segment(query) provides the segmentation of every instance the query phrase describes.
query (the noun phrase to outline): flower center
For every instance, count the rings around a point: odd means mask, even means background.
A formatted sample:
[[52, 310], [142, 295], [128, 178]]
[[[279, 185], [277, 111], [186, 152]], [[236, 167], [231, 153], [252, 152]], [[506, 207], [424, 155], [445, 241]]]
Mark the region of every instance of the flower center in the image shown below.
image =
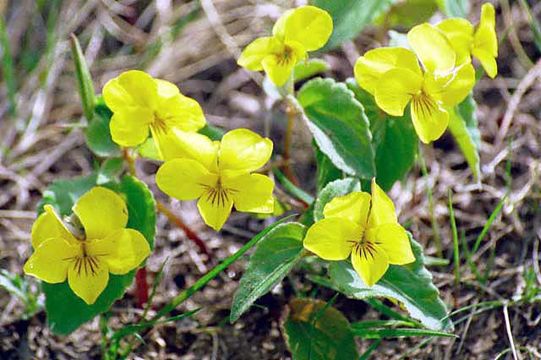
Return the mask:
[[348, 241], [351, 245], [352, 249], [352, 252], [358, 256], [363, 257], [368, 260], [368, 257], [373, 258], [376, 251], [375, 245], [379, 243], [376, 241], [372, 241], [371, 236], [366, 236], [367, 230], [363, 228], [360, 236], [356, 239]]
[[87, 276], [92, 275], [96, 275], [99, 267], [99, 261], [98, 257], [106, 254], [94, 254], [92, 255], [88, 254], [85, 240], [80, 241], [81, 250], [80, 254], [75, 256], [63, 259], [63, 260], [72, 262], [72, 266], [75, 271], [79, 276], [83, 275]]
[[223, 186], [219, 178], [214, 186], [204, 185], [205, 189], [205, 194], [207, 201], [211, 203], [213, 206], [224, 207], [231, 202], [231, 197], [237, 190], [229, 188]]
[[151, 126], [156, 133], [159, 134], [164, 134], [167, 132], [168, 128], [166, 121], [155, 113], [154, 114], [154, 120], [151, 124]]
[[373, 243], [367, 240], [362, 240], [353, 245], [353, 247], [352, 251], [356, 253], [358, 256], [363, 257], [367, 260], [369, 255], [371, 257], [369, 258], [373, 258], [376, 251], [375, 247]]
[[291, 61], [293, 60], [294, 51], [292, 50], [294, 49], [287, 45], [285, 45], [282, 53], [278, 55], [277, 64], [281, 66], [283, 66], [287, 64]]
[[422, 90], [420, 93], [413, 96], [412, 103], [413, 110], [418, 114], [424, 117], [429, 117], [436, 112], [438, 107], [436, 102], [431, 96], [427, 94]]

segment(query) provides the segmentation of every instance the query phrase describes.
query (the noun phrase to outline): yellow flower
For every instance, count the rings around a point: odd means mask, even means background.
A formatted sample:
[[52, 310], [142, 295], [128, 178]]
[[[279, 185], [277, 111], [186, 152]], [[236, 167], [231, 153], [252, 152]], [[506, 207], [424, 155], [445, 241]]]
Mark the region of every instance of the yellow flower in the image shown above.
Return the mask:
[[220, 142], [214, 142], [202, 135], [185, 133], [180, 134], [177, 138], [177, 157], [166, 161], [159, 169], [156, 176], [156, 182], [159, 188], [170, 196], [182, 200], [192, 200], [199, 199], [197, 205], [205, 223], [214, 229], [219, 230], [228, 218], [233, 206], [240, 212], [272, 213], [274, 205], [274, 200], [272, 195], [274, 184], [272, 180], [266, 176], [252, 173], [263, 166], [270, 158], [273, 146], [272, 141], [246, 129], [236, 129], [225, 134]]
[[[394, 47], [387, 47], [370, 50], [357, 60], [354, 71], [356, 79], [360, 86], [373, 95], [379, 107], [390, 115], [397, 116], [402, 116], [407, 105], [411, 103], [410, 110], [414, 127], [421, 141], [428, 143], [439, 138], [448, 126], [449, 114], [446, 108], [454, 106], [461, 102], [469, 93], [475, 84], [475, 72], [471, 64], [467, 63], [455, 67], [456, 54], [446, 37], [434, 27], [428, 24], [423, 24], [413, 28], [408, 34], [408, 42], [415, 52], [404, 48]], [[424, 72], [419, 65], [418, 58], [423, 66]]]
[[67, 279], [71, 290], [89, 305], [93, 304], [108, 284], [109, 274], [123, 275], [138, 267], [150, 253], [149, 245], [142, 234], [135, 230], [125, 228], [128, 220], [126, 204], [119, 195], [103, 187], [95, 187], [80, 197], [73, 209], [74, 216], [71, 223], [63, 224], [51, 205], [44, 205], [45, 212], [41, 214], [35, 222], [32, 229], [32, 245], [35, 251], [24, 266], [24, 272], [48, 283], [62, 283]]
[[443, 21], [435, 26], [446, 35], [455, 50], [457, 54], [457, 64], [471, 61], [471, 56], [477, 58], [489, 76], [493, 79], [497, 74], [497, 67], [496, 58], [498, 54], [498, 45], [495, 27], [495, 11], [493, 5], [489, 3], [485, 3], [482, 7], [480, 22], [475, 30], [473, 26], [469, 21], [461, 18], [451, 18]]
[[275, 85], [280, 86], [284, 85], [290, 77], [295, 65], [306, 58], [307, 52], [319, 49], [325, 45], [331, 35], [333, 27], [332, 19], [326, 11], [313, 6], [303, 6], [288, 11], [281, 16], [273, 27], [273, 37], [262, 37], [255, 40], [246, 47], [238, 60], [238, 65], [252, 71], [264, 71]]
[[160, 152], [170, 139], [172, 129], [194, 132], [205, 126], [206, 122], [201, 108], [197, 101], [181, 94], [175, 85], [164, 80], [154, 78], [142, 71], [132, 70], [123, 73], [117, 77], [108, 81], [103, 88], [103, 96], [106, 104], [113, 113], [110, 124], [110, 129], [113, 141], [122, 146], [130, 147], [142, 144], [148, 137], [150, 131]]
[[379, 281], [388, 269], [389, 264], [404, 265], [415, 261], [407, 233], [403, 227], [398, 224], [394, 206], [391, 200], [373, 180], [372, 185], [372, 195], [364, 192], [354, 192], [344, 196], [334, 198], [324, 208], [324, 219], [317, 222], [308, 229], [304, 242], [304, 247], [321, 258], [327, 260], [335, 261], [346, 260], [350, 255], [353, 267], [367, 286], [372, 286]]

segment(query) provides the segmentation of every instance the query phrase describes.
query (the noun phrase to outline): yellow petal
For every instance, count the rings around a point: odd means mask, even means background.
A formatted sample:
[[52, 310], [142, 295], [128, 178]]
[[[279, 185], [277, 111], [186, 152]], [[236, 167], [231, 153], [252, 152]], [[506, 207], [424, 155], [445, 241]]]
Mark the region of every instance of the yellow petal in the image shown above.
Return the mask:
[[165, 127], [164, 131], [168, 131], [173, 128], [185, 131], [197, 131], [206, 125], [206, 121], [202, 109], [198, 102], [195, 100], [179, 93], [174, 96], [166, 98], [160, 98], [158, 102], [158, 108], [155, 115], [159, 122]]
[[325, 205], [323, 213], [325, 218], [339, 218], [346, 219], [360, 226], [365, 227], [366, 225], [370, 207], [370, 200], [371, 198], [370, 194], [363, 192], [353, 192], [344, 196], [336, 197]]
[[355, 249], [351, 255], [351, 259], [353, 267], [367, 286], [371, 287], [380, 280], [387, 270], [389, 265], [388, 258], [384, 250], [375, 244], [370, 244], [369, 248], [357, 247]]
[[275, 85], [279, 87], [283, 85], [287, 82], [291, 75], [294, 67], [298, 60], [297, 58], [291, 55], [287, 58], [282, 55], [269, 55], [262, 60], [262, 65], [266, 73], [269, 78]]
[[109, 279], [109, 272], [106, 263], [98, 257], [84, 257], [70, 264], [68, 271], [68, 283], [73, 292], [87, 304], [90, 305], [94, 304], [97, 299], [106, 287]]
[[444, 33], [457, 55], [456, 64], [459, 65], [470, 61], [471, 57], [470, 54], [470, 50], [473, 43], [473, 31], [474, 33], [473, 25], [468, 20], [461, 18], [451, 18], [442, 21], [435, 26]]
[[371, 192], [372, 200], [370, 213], [369, 218], [369, 228], [375, 228], [380, 226], [384, 224], [393, 224], [397, 223], [397, 218], [395, 208], [393, 202], [375, 181], [375, 179], [372, 179], [371, 186]]
[[136, 146], [142, 143], [148, 138], [149, 130], [148, 125], [154, 121], [154, 115], [150, 109], [142, 107], [130, 107], [114, 113], [110, 122], [110, 129], [112, 140], [119, 145], [126, 147]]
[[435, 99], [428, 95], [423, 95], [413, 98], [411, 106], [411, 115], [413, 124], [417, 134], [423, 143], [429, 143], [432, 141], [439, 139], [446, 129], [449, 122], [449, 113], [437, 103]]
[[218, 176], [209, 172], [205, 167], [195, 160], [187, 159], [174, 159], [164, 163], [159, 169], [156, 175], [156, 182], [158, 187], [164, 192], [170, 196], [180, 200], [194, 200], [201, 196], [208, 187], [214, 187], [218, 178]]
[[158, 98], [164, 99], [165, 98], [170, 98], [176, 96], [180, 94], [178, 87], [174, 84], [168, 81], [160, 79], [154, 79], [155, 83], [156, 81]]
[[224, 196], [221, 194], [214, 192], [207, 192], [201, 196], [197, 204], [200, 213], [205, 223], [218, 232], [227, 220], [231, 212], [233, 204], [232, 196]]
[[229, 170], [241, 172], [252, 172], [264, 166], [270, 158], [272, 154], [273, 144], [270, 139], [262, 137], [256, 133], [250, 130], [241, 128], [230, 131], [224, 135], [221, 141], [219, 160], [219, 165], [221, 170]]
[[333, 22], [331, 16], [325, 11], [319, 8], [312, 6], [301, 6], [284, 15], [282, 19], [278, 21], [273, 32], [276, 36], [283, 36], [286, 42], [294, 41], [302, 45], [306, 51], [314, 51], [324, 46], [327, 42], [333, 30]]
[[177, 158], [185, 158], [195, 160], [211, 171], [216, 171], [217, 160], [219, 146], [219, 142], [216, 142], [201, 134], [193, 132], [185, 132], [180, 130], [172, 129], [173, 130], [165, 134], [161, 133], [154, 134], [153, 137], [159, 141], [162, 158], [166, 161]]
[[230, 178], [224, 177], [222, 181], [225, 188], [230, 190], [236, 210], [243, 212], [264, 213], [272, 213], [274, 209], [274, 199], [272, 195], [274, 187], [274, 183], [269, 177], [259, 174], [246, 174]]
[[373, 95], [378, 84], [382, 76], [388, 71], [395, 68], [402, 68], [410, 70], [422, 77], [422, 74], [417, 59], [414, 53], [408, 49], [397, 47], [383, 47], [368, 51], [356, 61], [354, 69], [355, 79], [361, 87]]
[[33, 224], [31, 234], [33, 248], [36, 249], [46, 240], [52, 238], [63, 239], [69, 242], [77, 241], [62, 222], [51, 205], [44, 205], [44, 211]]
[[262, 37], [256, 39], [251, 43], [245, 47], [237, 61], [238, 65], [252, 71], [259, 71], [263, 70], [262, 61], [266, 56], [279, 52], [282, 47], [282, 45], [280, 41], [273, 37]]
[[123, 73], [117, 77], [108, 81], [103, 88], [103, 97], [106, 104], [114, 113], [123, 111], [132, 107], [144, 107], [152, 109], [155, 108], [157, 96], [157, 85], [153, 78], [145, 72], [135, 70], [131, 70]]
[[495, 57], [486, 51], [475, 47], [472, 51], [472, 55], [477, 58], [490, 78], [495, 78], [498, 72], [497, 63]]
[[495, 28], [496, 22], [495, 11], [494, 7], [491, 3], [485, 2], [482, 6], [479, 27], [483, 27], [485, 26], [491, 28]]
[[413, 95], [418, 93], [422, 89], [423, 78], [419, 75], [407, 69], [394, 69], [389, 71], [388, 71], [382, 76], [377, 85], [375, 91], [375, 98], [376, 102], [380, 108], [389, 114], [395, 116], [402, 116], [405, 108], [412, 98]]
[[88, 255], [98, 257], [106, 263], [110, 273], [117, 275], [123, 275], [138, 267], [150, 253], [150, 247], [144, 236], [139, 231], [132, 229], [122, 229], [112, 233], [107, 237], [103, 239], [87, 241], [86, 249]]
[[386, 224], [379, 226], [375, 229], [374, 239], [385, 252], [388, 258], [389, 264], [400, 265], [408, 264], [415, 261], [415, 258], [413, 254], [408, 236], [405, 229], [397, 223], [395, 224]]
[[454, 68], [456, 60], [456, 54], [447, 38], [437, 28], [427, 23], [413, 27], [407, 34], [408, 42], [421, 61], [426, 71], [432, 72], [438, 75], [444, 75], [450, 72]]
[[432, 96], [435, 100], [440, 101], [445, 106], [451, 107], [456, 105], [463, 101], [466, 98], [473, 88], [475, 84], [475, 71], [473, 67], [469, 62], [458, 67], [451, 75], [445, 77], [435, 78], [429, 73], [426, 74], [425, 79], [425, 86], [426, 92]]
[[128, 220], [128, 213], [126, 204], [120, 196], [111, 190], [101, 187], [95, 187], [79, 198], [72, 211], [76, 214], [83, 225], [87, 239], [99, 239], [107, 236], [116, 230], [125, 228]]
[[296, 10], [294, 9], [289, 9], [282, 14], [276, 22], [273, 27], [272, 32], [273, 37], [274, 37], [278, 39], [283, 42], [285, 38], [286, 24], [286, 22], [289, 17]]
[[359, 241], [362, 235], [362, 227], [346, 219], [338, 218], [326, 218], [317, 222], [308, 229], [303, 244], [305, 248], [315, 254], [322, 259], [335, 261], [347, 259], [354, 244]]
[[48, 283], [60, 283], [65, 281], [67, 276], [68, 268], [73, 258], [83, 253], [79, 244], [70, 242], [61, 238], [49, 238], [41, 243], [35, 250], [33, 254], [24, 265], [24, 272]]

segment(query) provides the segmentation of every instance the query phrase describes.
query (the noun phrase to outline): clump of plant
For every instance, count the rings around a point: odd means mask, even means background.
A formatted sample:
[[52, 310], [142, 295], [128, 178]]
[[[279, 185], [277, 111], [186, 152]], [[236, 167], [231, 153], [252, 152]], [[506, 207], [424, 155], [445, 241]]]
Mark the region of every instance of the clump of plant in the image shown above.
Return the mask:
[[[370, 339], [411, 334], [434, 336], [452, 336], [453, 325], [426, 266], [422, 247], [398, 220], [394, 205], [386, 192], [409, 172], [418, 154], [419, 140], [428, 145], [449, 129], [465, 155], [475, 179], [479, 176], [478, 135], [471, 92], [477, 80], [472, 58], [478, 59], [490, 77], [496, 76], [497, 43], [494, 10], [491, 4], [484, 4], [477, 28], [463, 18], [449, 18], [435, 25], [424, 23], [413, 27], [407, 34], [395, 35], [395, 45], [368, 50], [355, 64], [354, 77], [343, 82], [317, 76], [295, 91], [295, 82], [308, 79], [327, 69], [325, 61], [308, 59], [308, 54], [335, 46], [353, 33], [333, 4], [301, 7], [285, 12], [273, 26], [272, 35], [256, 39], [243, 50], [237, 63], [250, 71], [265, 71], [267, 94], [285, 105], [288, 123], [281, 165], [275, 165], [272, 141], [248, 129], [235, 129], [225, 132], [206, 123], [203, 109], [194, 99], [184, 96], [174, 84], [137, 70], [128, 70], [105, 84], [101, 95], [97, 97], [75, 36], [71, 41], [84, 113], [87, 120], [86, 143], [101, 165], [95, 172], [73, 179], [57, 180], [45, 191], [32, 232], [33, 253], [24, 266], [25, 273], [41, 280], [49, 326], [57, 334], [69, 334], [82, 324], [109, 310], [136, 278], [136, 298], [145, 311], [139, 322], [113, 331], [108, 328], [105, 316], [100, 323], [104, 334], [104, 357], [126, 356], [134, 346], [129, 336], [140, 334], [159, 323], [193, 315], [193, 311], [171, 318], [169, 313], [254, 246], [255, 250], [232, 302], [230, 321], [235, 322], [255, 301], [284, 279], [294, 269], [307, 272], [307, 279], [353, 299], [365, 300], [394, 321], [350, 323], [331, 303], [312, 298], [292, 299], [283, 318], [283, 329], [294, 358], [350, 359], [359, 357], [353, 336]], [[155, 177], [159, 189], [169, 196], [185, 202], [195, 200], [203, 222], [218, 232], [234, 210], [273, 218], [274, 222], [186, 290], [182, 291], [152, 317], [147, 316], [154, 291], [149, 299], [144, 261], [153, 253], [157, 211], [175, 217], [163, 204], [157, 202], [146, 184], [136, 176], [135, 162], [144, 157], [161, 163]], [[292, 129], [303, 120], [313, 134], [317, 173], [317, 193], [309, 195], [304, 178], [296, 176], [288, 163]], [[301, 205], [285, 217], [281, 200], [273, 194], [276, 184]], [[399, 304], [406, 312], [397, 312], [378, 301], [381, 297]]]

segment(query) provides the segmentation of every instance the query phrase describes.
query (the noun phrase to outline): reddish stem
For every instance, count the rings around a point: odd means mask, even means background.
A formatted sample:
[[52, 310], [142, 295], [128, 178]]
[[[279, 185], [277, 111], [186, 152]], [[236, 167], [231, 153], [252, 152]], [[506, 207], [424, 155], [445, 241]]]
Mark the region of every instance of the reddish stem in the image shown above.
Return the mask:
[[196, 244], [202, 253], [206, 254], [210, 260], [211, 255], [204, 241], [187, 225], [177, 216], [169, 209], [162, 203], [158, 201], [157, 204], [157, 210], [163, 214], [167, 217], [169, 221], [184, 231], [186, 237]]
[[141, 267], [136, 274], [136, 292], [137, 306], [142, 309], [148, 301], [148, 296], [149, 288], [147, 280], [147, 272], [146, 267]]

